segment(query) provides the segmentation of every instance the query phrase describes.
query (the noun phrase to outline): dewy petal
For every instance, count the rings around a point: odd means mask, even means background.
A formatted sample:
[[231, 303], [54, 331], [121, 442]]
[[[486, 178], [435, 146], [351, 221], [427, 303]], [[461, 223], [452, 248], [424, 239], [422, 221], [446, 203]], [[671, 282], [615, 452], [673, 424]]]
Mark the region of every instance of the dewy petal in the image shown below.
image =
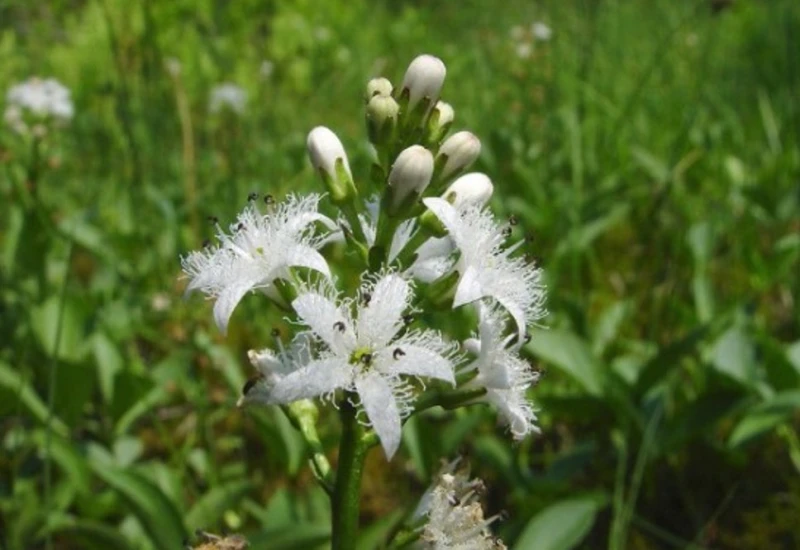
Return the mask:
[[349, 387], [352, 383], [353, 367], [341, 358], [334, 357], [313, 361], [301, 368], [288, 374], [277, 381], [272, 389], [271, 396], [274, 403], [289, 403], [301, 399], [312, 398], [331, 393], [337, 389]]
[[401, 417], [391, 385], [378, 373], [373, 371], [357, 377], [355, 381], [355, 386], [365, 411], [373, 428], [380, 439], [387, 458], [391, 458], [396, 452], [400, 443], [402, 426]]
[[353, 330], [352, 321], [349, 314], [326, 297], [316, 292], [308, 292], [297, 297], [292, 303], [293, 308], [303, 323], [307, 325], [330, 349], [335, 354], [346, 357], [355, 348], [355, 336]]
[[[402, 340], [397, 342], [397, 347], [387, 347], [378, 359], [377, 368], [385, 372], [389, 373], [436, 378], [455, 385], [454, 370], [452, 362], [438, 352], [422, 346], [403, 344]], [[396, 350], [401, 350], [403, 354], [395, 353]]]
[[388, 274], [383, 277], [368, 291], [371, 295], [368, 304], [360, 308], [357, 323], [357, 329], [359, 345], [367, 345], [374, 348], [380, 348], [387, 344], [402, 327], [402, 316], [409, 304], [410, 294], [410, 284], [397, 274]]

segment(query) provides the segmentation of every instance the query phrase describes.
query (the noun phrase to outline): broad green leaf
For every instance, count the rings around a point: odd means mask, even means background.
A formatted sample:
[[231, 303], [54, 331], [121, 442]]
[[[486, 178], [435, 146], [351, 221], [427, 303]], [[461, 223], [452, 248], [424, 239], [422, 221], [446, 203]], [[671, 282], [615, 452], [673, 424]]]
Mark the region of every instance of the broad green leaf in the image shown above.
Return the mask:
[[63, 302], [63, 309], [61, 297], [54, 294], [43, 303], [33, 308], [30, 314], [30, 320], [33, 331], [44, 353], [51, 358], [55, 354], [59, 359], [71, 362], [77, 362], [82, 358], [84, 350], [83, 344], [85, 340], [85, 314], [78, 298], [67, 297]]
[[640, 395], [647, 392], [667, 375], [679, 366], [681, 360], [686, 356], [695, 352], [707, 333], [708, 327], [704, 325], [694, 329], [679, 339], [660, 349], [641, 369], [636, 384], [635, 393]]
[[105, 402], [109, 403], [113, 401], [114, 393], [114, 376], [124, 368], [123, 358], [117, 347], [105, 333], [98, 332], [93, 335], [91, 342], [92, 351], [94, 356], [100, 391]]
[[48, 424], [55, 433], [62, 437], [67, 437], [69, 430], [65, 423], [49, 411], [48, 407], [40, 398], [36, 392], [26, 380], [10, 366], [4, 363], [0, 363], [0, 395], [6, 396], [3, 400], [7, 404], [19, 403], [36, 419], [44, 425]]
[[541, 359], [551, 364], [568, 375], [591, 395], [600, 396], [603, 391], [603, 377], [602, 366], [593, 355], [587, 343], [573, 333], [557, 329], [533, 331], [531, 341], [528, 345], [528, 349]]
[[800, 409], [800, 390], [792, 390], [775, 394], [749, 411], [734, 428], [727, 443], [731, 447], [735, 447], [747, 442], [772, 429], [776, 426], [792, 418]]
[[118, 492], [132, 513], [140, 522], [157, 548], [180, 548], [187, 535], [181, 515], [174, 506], [153, 483], [134, 471], [117, 469], [104, 463], [90, 462], [96, 475]]
[[75, 486], [81, 493], [89, 493], [91, 486], [91, 472], [86, 459], [79, 451], [77, 446], [71, 441], [61, 436], [52, 434], [49, 439], [46, 432], [41, 429], [32, 434], [44, 457], [48, 448], [50, 455], [54, 461], [64, 473], [64, 479]]
[[715, 342], [711, 355], [711, 363], [717, 371], [735, 380], [746, 387], [754, 387], [757, 381], [755, 348], [749, 335], [742, 329], [738, 327], [731, 327]]
[[602, 499], [587, 496], [565, 500], [559, 502], [548, 507], [535, 516], [528, 522], [514, 547], [517, 550], [568, 550], [576, 547], [584, 539], [591, 529], [594, 523], [596, 514], [603, 505]]
[[592, 351], [594, 355], [599, 357], [613, 341], [616, 337], [623, 322], [630, 308], [630, 302], [624, 301], [617, 301], [604, 310], [597, 320], [592, 331]]
[[223, 484], [213, 488], [202, 495], [187, 513], [185, 519], [187, 527], [191, 531], [198, 529], [206, 529], [213, 525], [219, 524], [224, 513], [231, 508], [237, 508], [244, 496], [253, 486], [252, 482], [248, 480], [242, 480]]
[[120, 533], [119, 529], [97, 521], [63, 516], [65, 517], [50, 518], [47, 531], [52, 534], [59, 534], [63, 540], [68, 541], [70, 547], [81, 548], [87, 550], [127, 550], [133, 548], [125, 537]]

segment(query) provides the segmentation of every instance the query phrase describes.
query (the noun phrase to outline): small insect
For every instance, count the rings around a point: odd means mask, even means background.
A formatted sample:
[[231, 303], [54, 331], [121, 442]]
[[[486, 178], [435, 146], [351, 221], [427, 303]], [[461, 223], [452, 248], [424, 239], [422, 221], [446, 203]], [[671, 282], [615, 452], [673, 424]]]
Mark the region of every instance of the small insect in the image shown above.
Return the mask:
[[232, 535], [223, 537], [198, 530], [196, 534], [200, 541], [198, 545], [194, 546], [185, 545], [186, 550], [246, 550], [249, 546], [248, 541], [240, 535]]

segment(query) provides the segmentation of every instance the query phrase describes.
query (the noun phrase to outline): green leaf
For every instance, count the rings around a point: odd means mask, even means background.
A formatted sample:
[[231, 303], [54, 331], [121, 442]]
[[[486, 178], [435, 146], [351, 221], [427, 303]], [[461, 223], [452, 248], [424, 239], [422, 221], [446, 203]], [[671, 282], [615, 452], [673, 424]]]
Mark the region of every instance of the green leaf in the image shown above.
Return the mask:
[[681, 338], [660, 349], [641, 369], [636, 383], [635, 394], [641, 394], [646, 393], [663, 378], [680, 364], [680, 360], [685, 356], [696, 351], [707, 333], [708, 327], [704, 325], [694, 329]]
[[714, 368], [719, 372], [747, 387], [754, 387], [757, 381], [755, 348], [749, 335], [742, 329], [738, 327], [732, 327], [725, 332], [716, 342], [711, 353], [711, 361]]
[[33, 331], [44, 353], [49, 357], [56, 355], [59, 359], [71, 362], [78, 362], [83, 356], [85, 314], [82, 305], [77, 298], [67, 298], [63, 304], [63, 312], [60, 296], [53, 295], [43, 303], [33, 308], [30, 314], [30, 320]]
[[64, 541], [68, 541], [68, 547], [80, 548], [88, 550], [127, 550], [132, 548], [127, 539], [120, 533], [119, 529], [93, 520], [80, 519], [63, 516], [55, 519], [51, 517], [47, 531], [52, 534], [59, 534]]
[[190, 531], [206, 528], [219, 523], [224, 513], [228, 510], [237, 506], [247, 492], [252, 488], [253, 484], [248, 480], [239, 480], [241, 481], [230, 482], [213, 488], [201, 496], [186, 515], [186, 525]]
[[597, 512], [604, 504], [603, 500], [592, 496], [564, 500], [548, 507], [531, 519], [525, 527], [514, 548], [520, 550], [568, 550], [578, 545], [586, 536], [593, 526]]
[[48, 423], [55, 433], [63, 437], [68, 437], [69, 430], [64, 422], [50, 412], [47, 406], [39, 397], [35, 390], [10, 366], [4, 363], [0, 363], [0, 395], [7, 395], [3, 400], [6, 404], [19, 403], [36, 419], [44, 425]]
[[182, 521], [180, 514], [171, 501], [150, 481], [134, 471], [125, 471], [110, 467], [107, 463], [92, 461], [91, 464], [95, 474], [116, 491], [122, 498], [132, 513], [140, 522], [157, 548], [181, 548], [182, 541], [186, 539], [187, 533]]
[[623, 322], [630, 308], [630, 302], [624, 301], [617, 301], [603, 311], [596, 322], [592, 332], [592, 350], [595, 356], [599, 357], [616, 337]]
[[551, 364], [571, 377], [591, 395], [600, 396], [603, 391], [603, 376], [602, 367], [592, 353], [586, 342], [573, 333], [557, 329], [533, 331], [531, 342], [528, 345], [528, 349], [541, 359]]
[[792, 390], [779, 393], [772, 396], [767, 400], [752, 408], [739, 422], [732, 431], [728, 441], [728, 447], [734, 447], [739, 446], [761, 435], [793, 417], [800, 409], [800, 390]]
[[123, 359], [117, 347], [106, 334], [99, 332], [93, 335], [91, 342], [92, 351], [95, 359], [97, 375], [101, 394], [106, 403], [112, 403], [114, 395], [114, 378], [118, 372], [122, 371], [124, 366]]

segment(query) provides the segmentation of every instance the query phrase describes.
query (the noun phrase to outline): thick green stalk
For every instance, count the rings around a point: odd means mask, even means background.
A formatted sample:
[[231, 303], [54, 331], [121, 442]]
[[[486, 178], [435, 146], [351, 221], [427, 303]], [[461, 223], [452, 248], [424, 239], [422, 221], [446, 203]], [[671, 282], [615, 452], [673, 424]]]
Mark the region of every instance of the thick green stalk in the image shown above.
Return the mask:
[[340, 412], [342, 424], [342, 436], [340, 444], [336, 482], [332, 499], [332, 550], [355, 550], [359, 516], [360, 487], [365, 457], [370, 446], [363, 436], [363, 430], [356, 417], [356, 411], [347, 398], [342, 401]]

